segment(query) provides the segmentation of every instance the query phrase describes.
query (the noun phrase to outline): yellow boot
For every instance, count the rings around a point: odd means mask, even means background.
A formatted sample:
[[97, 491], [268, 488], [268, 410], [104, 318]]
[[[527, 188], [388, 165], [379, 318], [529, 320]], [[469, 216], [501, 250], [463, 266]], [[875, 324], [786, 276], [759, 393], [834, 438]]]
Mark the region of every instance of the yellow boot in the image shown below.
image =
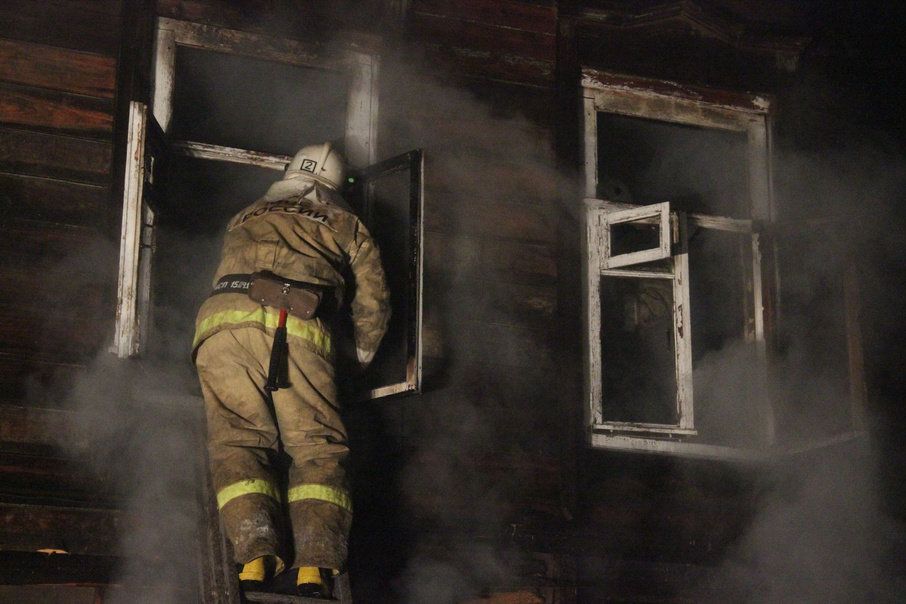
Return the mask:
[[323, 569], [316, 567], [299, 567], [297, 577], [297, 594], [304, 597], [324, 599], [331, 599], [331, 589], [330, 584], [332, 577], [338, 573], [329, 569]]
[[276, 556], [261, 556], [245, 564], [239, 574], [239, 580], [243, 591], [260, 591], [264, 582], [273, 575], [276, 567]]

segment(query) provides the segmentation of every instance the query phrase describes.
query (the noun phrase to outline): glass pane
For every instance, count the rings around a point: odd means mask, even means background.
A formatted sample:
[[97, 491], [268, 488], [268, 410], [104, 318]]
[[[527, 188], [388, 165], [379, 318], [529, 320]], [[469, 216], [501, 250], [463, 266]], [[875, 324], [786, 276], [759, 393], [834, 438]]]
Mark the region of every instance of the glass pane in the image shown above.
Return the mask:
[[670, 200], [672, 209], [688, 212], [707, 213], [732, 217], [748, 217], [747, 138], [745, 133], [717, 130], [603, 113], [597, 113], [598, 157], [598, 198], [644, 205]]
[[342, 142], [345, 132], [348, 82], [345, 74], [178, 46], [176, 60], [173, 111], [169, 134], [175, 140], [189, 140], [276, 154], [291, 155], [304, 145], [329, 140]]
[[661, 233], [659, 221], [649, 218], [642, 219], [614, 224], [610, 224], [610, 250], [611, 256], [615, 256], [659, 248]]
[[407, 367], [410, 351], [409, 341], [410, 333], [409, 324], [410, 314], [416, 310], [410, 307], [410, 287], [414, 286], [410, 278], [410, 170], [402, 170], [383, 176], [374, 183], [368, 226], [380, 246], [381, 254], [391, 293], [392, 316], [388, 331], [374, 360], [366, 375], [365, 388], [374, 388], [404, 382], [407, 378]]
[[604, 421], [653, 423], [671, 425], [677, 423], [676, 396], [676, 378], [673, 330], [674, 301], [672, 280], [648, 278], [606, 277], [601, 278], [601, 321], [602, 405]]
[[750, 273], [752, 237], [749, 233], [742, 234], [690, 226], [688, 239], [690, 284], [693, 361], [697, 361], [710, 352], [721, 350], [730, 342], [743, 339], [745, 335], [747, 299], [751, 300], [752, 294], [746, 284], [747, 277]]

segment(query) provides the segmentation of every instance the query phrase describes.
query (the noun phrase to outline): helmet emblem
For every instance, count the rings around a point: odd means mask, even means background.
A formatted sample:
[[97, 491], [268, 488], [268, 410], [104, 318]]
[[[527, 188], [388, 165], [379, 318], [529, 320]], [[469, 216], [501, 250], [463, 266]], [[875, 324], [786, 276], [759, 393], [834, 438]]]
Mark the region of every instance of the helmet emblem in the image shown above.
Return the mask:
[[303, 159], [300, 168], [300, 170], [306, 171], [314, 174], [316, 170], [317, 164], [316, 160], [307, 159]]

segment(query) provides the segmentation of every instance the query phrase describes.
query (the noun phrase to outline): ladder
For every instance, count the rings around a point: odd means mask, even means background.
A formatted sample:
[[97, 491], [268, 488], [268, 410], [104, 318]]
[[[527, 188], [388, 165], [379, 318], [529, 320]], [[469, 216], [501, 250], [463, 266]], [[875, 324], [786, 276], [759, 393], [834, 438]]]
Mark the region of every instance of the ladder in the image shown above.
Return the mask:
[[[243, 595], [248, 603], [281, 604], [326, 604], [327, 600], [287, 595], [258, 592], [250, 592]], [[351, 604], [352, 600], [348, 574], [348, 572], [344, 572], [337, 576], [334, 581], [333, 597], [335, 602], [342, 604]]]

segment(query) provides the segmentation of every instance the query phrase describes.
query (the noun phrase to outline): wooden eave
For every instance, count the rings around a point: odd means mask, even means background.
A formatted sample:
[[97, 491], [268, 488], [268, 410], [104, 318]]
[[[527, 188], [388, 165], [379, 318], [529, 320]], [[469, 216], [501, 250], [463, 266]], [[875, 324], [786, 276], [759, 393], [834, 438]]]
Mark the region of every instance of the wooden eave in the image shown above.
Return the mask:
[[745, 51], [793, 56], [799, 56], [811, 39], [805, 36], [761, 32], [755, 25], [731, 20], [705, 8], [691, 0], [674, 0], [654, 4], [605, 1], [598, 7], [577, 7], [570, 10], [569, 14], [578, 20], [583, 30], [590, 33], [615, 29], [628, 31], [635, 30], [641, 32], [684, 32], [689, 35], [716, 40], [730, 47]]

